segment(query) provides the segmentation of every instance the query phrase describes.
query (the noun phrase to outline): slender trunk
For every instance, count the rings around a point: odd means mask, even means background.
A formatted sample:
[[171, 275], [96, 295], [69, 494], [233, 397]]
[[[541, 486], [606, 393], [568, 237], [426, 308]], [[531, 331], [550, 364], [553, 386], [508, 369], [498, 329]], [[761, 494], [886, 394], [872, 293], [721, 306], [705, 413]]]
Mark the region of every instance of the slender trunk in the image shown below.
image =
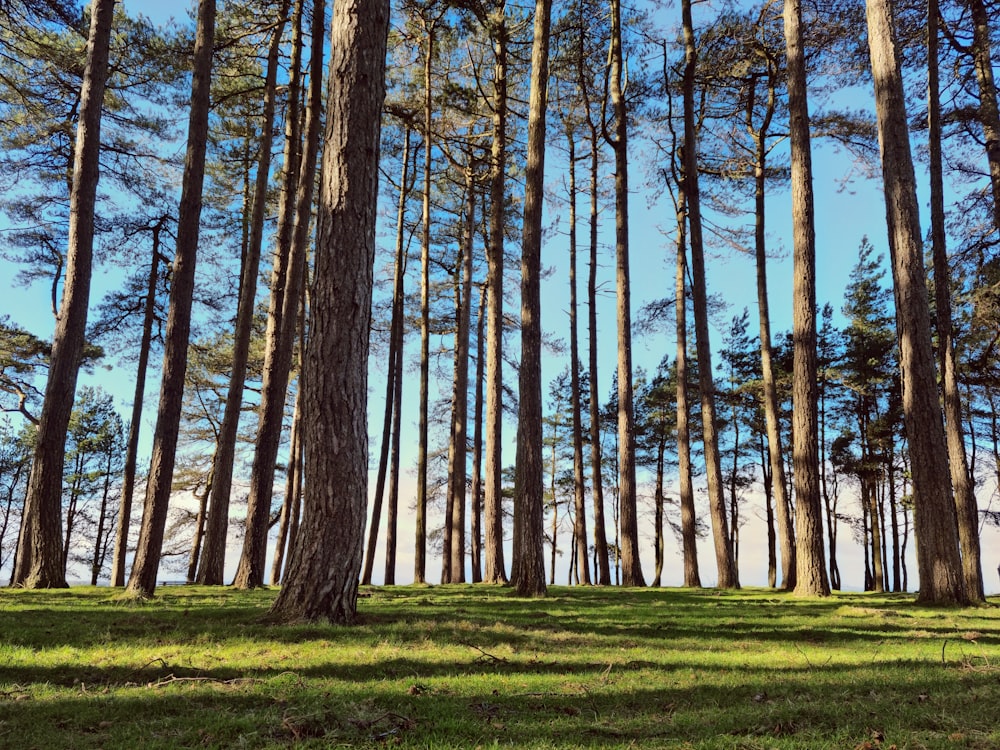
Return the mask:
[[162, 216], [152, 228], [152, 257], [145, 301], [143, 325], [129, 431], [127, 439], [120, 507], [114, 549], [110, 585], [116, 587], [125, 586], [125, 566], [128, 549], [128, 540], [137, 467], [138, 447], [145, 390], [145, 384], [152, 338], [152, 330], [155, 317], [155, 300], [159, 274], [159, 267], [162, 257], [159, 252], [160, 236], [167, 218]]
[[992, 20], [984, 0], [967, 0], [973, 28], [973, 46], [972, 50], [979, 93], [979, 117], [982, 125], [991, 184], [994, 227], [1000, 232], [1000, 106], [998, 106], [997, 89], [993, 73], [993, 61], [991, 47], [991, 34], [995, 27], [995, 15]]
[[396, 360], [402, 358], [401, 337], [397, 334], [403, 327], [402, 306], [397, 304], [397, 299], [401, 299], [405, 269], [405, 217], [409, 178], [410, 129], [404, 126], [404, 139], [401, 170], [400, 191], [398, 200], [395, 250], [396, 254], [394, 276], [393, 301], [386, 382], [382, 440], [365, 562], [361, 583], [371, 585], [374, 562], [392, 434], [392, 418], [395, 410], [396, 376]]
[[769, 588], [777, 588], [777, 540], [775, 530], [775, 522], [773, 476], [769, 463], [767, 442], [765, 436], [759, 435], [759, 461], [763, 479], [765, 506], [765, 518], [767, 530], [768, 584]]
[[[782, 574], [782, 588], [792, 591], [795, 587], [796, 562], [794, 533], [784, 469], [779, 418], [779, 403], [772, 362], [772, 349], [767, 276], [765, 216], [766, 137], [775, 107], [775, 90], [773, 70], [769, 68], [767, 103], [763, 122], [754, 133], [755, 147], [755, 242], [756, 273], [762, 377], [768, 459], [778, 527]], [[753, 92], [753, 86], [747, 107], [747, 122], [752, 131]]]
[[247, 250], [242, 263], [238, 306], [233, 335], [232, 365], [225, 406], [214, 455], [213, 482], [198, 581], [207, 585], [219, 585], [223, 583], [230, 500], [238, 429], [241, 414], [257, 294], [257, 290], [272, 150], [279, 56], [290, 0], [282, 0], [278, 21], [271, 33], [264, 84], [264, 97], [258, 151], [258, 162], [249, 219]]
[[290, 524], [293, 513], [293, 508], [299, 501], [298, 493], [301, 445], [302, 420], [301, 399], [301, 385], [296, 391], [290, 432], [288, 465], [286, 473], [285, 491], [279, 518], [277, 535], [270, 577], [271, 585], [280, 585], [282, 573], [288, 545]]
[[664, 560], [664, 538], [663, 534], [664, 504], [664, 494], [663, 490], [665, 441], [661, 438], [658, 443], [657, 448], [654, 506], [654, 529], [655, 539], [654, 543], [655, 571], [652, 587], [660, 587]]
[[591, 584], [587, 547], [583, 444], [580, 383], [577, 287], [576, 194], [576, 164], [575, 133], [570, 125], [567, 131], [569, 190], [569, 270], [570, 304], [569, 308], [571, 403], [574, 483], [574, 541], [575, 545], [574, 562], [578, 577], [587, 585]]
[[192, 493], [198, 501], [198, 506], [195, 518], [195, 526], [189, 554], [189, 563], [185, 581], [191, 583], [196, 582], [197, 569], [203, 546], [204, 533], [206, 521], [208, 502], [212, 484], [212, 479], [210, 470], [203, 494]]
[[480, 583], [483, 579], [482, 554], [482, 492], [483, 414], [484, 379], [485, 371], [484, 356], [485, 352], [484, 339], [486, 315], [486, 298], [485, 287], [481, 286], [479, 290], [479, 304], [477, 328], [477, 342], [474, 409], [473, 451], [471, 487], [471, 508], [472, 512], [470, 524], [471, 548], [471, 574], [473, 583]]
[[[396, 283], [393, 301], [393, 317], [401, 322], [394, 332], [396, 339], [395, 346], [398, 354], [394, 362], [395, 372], [393, 377], [394, 387], [393, 402], [394, 406], [390, 460], [388, 499], [386, 518], [386, 545], [385, 567], [383, 581], [385, 585], [394, 585], [395, 579], [398, 515], [401, 420], [404, 347], [404, 290], [402, 275], [395, 279]], [[402, 258], [405, 267], [406, 256], [405, 251]]]
[[[931, 239], [933, 254], [938, 366], [942, 381], [945, 428], [951, 477], [954, 490], [963, 573], [966, 593], [972, 603], [985, 601], [978, 522], [978, 510], [974, 486], [969, 473], [962, 424], [962, 403], [958, 382], [954, 335], [952, 324], [951, 279], [946, 243], [941, 133], [941, 115], [938, 61], [938, 34], [940, 14], [937, 0], [928, 0], [928, 139], [930, 166], [931, 210]], [[992, 145], [997, 153], [990, 163], [994, 189], [994, 206], [1000, 205], [1000, 135], [1000, 122]], [[986, 69], [992, 79], [992, 67], [987, 65]], [[982, 4], [976, 0], [971, 0], [973, 6]]]
[[716, 422], [715, 398], [707, 306], [706, 278], [697, 166], [697, 146], [694, 122], [694, 92], [696, 63], [696, 53], [690, 0], [683, 0], [682, 7], [685, 46], [684, 91], [684, 173], [693, 278], [692, 285], [705, 458], [710, 510], [718, 573], [718, 586], [725, 589], [738, 587], [738, 581], [730, 543], [722, 481]]
[[76, 134], [70, 201], [66, 276], [51, 351], [43, 405], [37, 428], [37, 440], [23, 508], [23, 532], [14, 563], [13, 583], [24, 588], [66, 588], [60, 544], [62, 489], [66, 433], [72, 411], [81, 356], [85, 340], [92, 268], [95, 208], [100, 170], [101, 115], [107, 74], [115, 0], [93, 0], [86, 61], [79, 97], [79, 117]]
[[472, 262], [476, 203], [474, 163], [466, 164], [466, 200], [462, 246], [456, 272], [456, 281], [462, 280], [457, 289], [457, 313], [455, 342], [451, 437], [448, 468], [450, 503], [450, 516], [446, 522], [450, 530], [449, 545], [444, 554], [449, 558], [448, 581], [454, 583], [465, 583], [465, 542], [467, 455], [467, 442], [469, 358], [471, 318]]
[[589, 404], [591, 457], [591, 467], [593, 486], [592, 498], [594, 519], [594, 551], [597, 567], [596, 582], [600, 585], [611, 585], [611, 576], [606, 527], [603, 489], [600, 404], [598, 382], [597, 311], [598, 196], [599, 185], [597, 140], [596, 127], [591, 122], [590, 197], [589, 231], [588, 322], [589, 346], [589, 361], [588, 366], [590, 395]]
[[559, 522], [556, 480], [556, 475], [558, 468], [557, 441], [558, 423], [553, 423], [553, 432], [550, 473], [550, 493], [552, 501], [550, 568], [549, 585], [555, 585], [556, 576], [558, 521]]
[[107, 511], [110, 493], [111, 467], [111, 456], [109, 452], [104, 473], [101, 501], [98, 516], [98, 525], [95, 537], [95, 545], [91, 568], [91, 586], [97, 586], [100, 573], [104, 558], [102, 554], [102, 548], [106, 549], [104, 542]]
[[681, 522], [684, 586], [694, 588], [701, 587], [697, 550], [696, 512], [694, 502], [689, 425], [690, 421], [690, 410], [688, 394], [687, 336], [686, 247], [685, 219], [687, 211], [686, 193], [683, 178], [678, 184], [677, 215], [677, 236], [675, 286], [676, 356], [677, 385], [676, 389], [679, 498]]
[[821, 502], [819, 491], [816, 293], [815, 228], [806, 68], [801, 28], [802, 0], [784, 0], [784, 19], [790, 128], [793, 236], [793, 459], [796, 510], [795, 514], [796, 562], [795, 593], [805, 596], [828, 596], [829, 592], [824, 546]]
[[320, 7], [314, 10], [311, 28], [311, 70], [304, 127], [304, 149], [300, 159], [292, 214], [293, 225], [284, 277], [284, 288], [276, 297], [273, 290], [269, 316], [261, 398], [258, 410], [257, 446], [251, 470], [245, 536], [233, 585], [240, 590], [264, 586], [267, 542], [275, 471], [282, 427], [304, 283], [315, 178], [315, 168], [319, 146], [322, 91], [323, 3], [316, 3]]
[[929, 312], [914, 171], [909, 142], [903, 89], [893, 28], [891, 4], [886, 0], [867, 0], [867, 17], [886, 205], [892, 261], [904, 415], [913, 472], [913, 503], [920, 585], [919, 602], [961, 604], [968, 603], [962, 572], [955, 510], [941, 407], [938, 397], [933, 350], [931, 345]]
[[624, 62], [622, 45], [621, 12], [621, 0], [611, 0], [610, 96], [614, 112], [614, 134], [610, 139], [615, 154], [617, 331], [618, 335], [618, 412], [620, 489], [619, 494], [621, 529], [622, 578], [624, 586], [644, 586], [638, 540], [638, 522], [635, 455], [635, 426], [632, 375], [631, 307], [629, 251], [628, 197], [627, 113], [624, 92]]
[[522, 240], [521, 279], [521, 361], [519, 375], [519, 412], [515, 474], [515, 500], [512, 581], [519, 596], [544, 596], [546, 592], [544, 562], [542, 432], [541, 333], [541, 301], [540, 294], [543, 193], [548, 65], [551, 0], [536, 0], [531, 63], [531, 80], [529, 100], [528, 141]]
[[486, 373], [486, 440], [484, 512], [485, 530], [484, 540], [485, 556], [484, 581], [488, 583], [506, 583], [503, 543], [502, 452], [503, 289], [506, 163], [507, 85], [507, 32], [505, 6], [502, 0], [497, 10], [498, 18], [495, 27], [493, 41], [495, 60], [493, 75], [493, 107], [490, 192], [489, 244], [487, 250], [488, 331]]
[[430, 194], [431, 190], [433, 105], [432, 88], [432, 65], [437, 17], [431, 20], [423, 19], [427, 47], [424, 60], [424, 153], [421, 251], [421, 315], [420, 319], [421, 337], [417, 483], [414, 567], [414, 583], [426, 583], [428, 454], [429, 362], [430, 314], [429, 308], [430, 266]]
[[578, 37], [578, 84], [589, 129], [590, 157], [589, 164], [589, 190], [590, 194], [589, 223], [588, 331], [589, 341], [589, 357], [588, 368], [590, 395], [589, 406], [591, 449], [590, 453], [593, 488], [592, 496], [594, 521], [595, 582], [601, 585], [611, 585], [611, 578], [605, 516], [603, 487], [600, 418], [597, 335], [597, 303], [598, 229], [599, 210], [598, 205], [599, 177], [598, 125], [594, 121], [589, 86], [590, 77], [585, 64], [585, 34], [582, 28]]
[[211, 78], [216, 8], [215, 0], [199, 0], [194, 56], [194, 66], [187, 150], [178, 219], [178, 226], [165, 343], [160, 395], [146, 495], [138, 545], [127, 592], [134, 597], [150, 597], [154, 594], [170, 498], [181, 414], [186, 369], [201, 213], [209, 119]]

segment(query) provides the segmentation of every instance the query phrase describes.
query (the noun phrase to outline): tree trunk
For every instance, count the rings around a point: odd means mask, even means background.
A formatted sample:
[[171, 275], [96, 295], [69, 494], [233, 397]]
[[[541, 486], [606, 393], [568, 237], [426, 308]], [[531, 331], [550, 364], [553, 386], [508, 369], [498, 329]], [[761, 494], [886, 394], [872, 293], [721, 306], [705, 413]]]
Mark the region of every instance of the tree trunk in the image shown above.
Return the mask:
[[484, 394], [485, 356], [486, 286], [479, 286], [479, 304], [477, 328], [476, 379], [474, 403], [473, 459], [471, 485], [471, 506], [472, 512], [470, 524], [471, 545], [471, 571], [473, 583], [480, 583], [483, 579], [482, 554], [482, 476], [481, 472], [483, 447], [483, 400]]
[[[305, 520], [291, 558], [287, 580], [272, 607], [270, 616], [281, 621], [326, 619], [334, 623], [350, 623], [355, 619], [359, 575], [362, 563], [367, 497], [367, 378], [378, 179], [379, 142], [389, 16], [388, 0], [343, 0], [334, 5], [330, 46], [330, 78], [316, 248], [316, 272], [311, 298], [309, 341], [305, 362], [305, 455], [306, 459]], [[325, 3], [317, 3], [319, 16], [323, 15]]]
[[444, 551], [449, 561], [447, 583], [465, 583], [465, 537], [467, 457], [467, 443], [469, 356], [471, 316], [472, 261], [476, 201], [474, 165], [471, 161], [466, 165], [465, 188], [466, 201], [462, 245], [456, 271], [456, 280], [461, 279], [461, 283], [457, 285], [457, 313], [454, 358], [454, 369], [451, 420], [451, 438], [448, 457], [449, 503], [450, 517], [445, 521], [451, 534], [447, 536], [448, 548]]
[[[223, 583], [230, 499], [238, 429], [240, 420], [255, 308], [271, 161], [279, 56], [290, 0], [282, 0], [277, 22], [271, 32], [265, 75], [258, 161], [249, 222], [249, 237], [246, 254], [242, 264], [237, 313], [234, 326], [232, 364], [224, 411], [217, 439], [213, 470], [214, 481], [209, 502], [206, 531], [198, 582], [207, 585], [219, 585]], [[294, 88], [289, 101], [296, 99]], [[294, 116], [294, 107], [290, 107], [290, 116]]]
[[696, 53], [690, 0], [683, 0], [682, 6], [685, 46], [685, 64], [683, 82], [684, 110], [684, 173], [690, 242], [692, 257], [692, 284], [705, 457], [707, 482], [718, 573], [718, 587], [723, 588], [734, 588], [738, 586], [729, 533], [723, 490], [716, 424], [715, 399], [707, 307], [706, 279], [697, 166], [697, 147], [694, 123], [694, 93], [696, 62]]
[[515, 476], [515, 500], [512, 581], [519, 596], [544, 596], [546, 592], [544, 561], [542, 422], [543, 415], [541, 369], [541, 307], [540, 290], [546, 111], [551, 0], [536, 0], [531, 65], [531, 82], [529, 100], [528, 141], [521, 265], [521, 360], [519, 376], [519, 411]]
[[206, 481], [204, 492], [200, 496], [196, 493], [192, 493], [198, 501], [198, 506], [195, 518], [195, 527], [190, 548], [188, 569], [185, 580], [190, 583], [196, 582], [196, 574], [202, 550], [209, 495], [211, 491], [212, 479], [210, 471]]
[[270, 579], [272, 585], [279, 585], [282, 579], [282, 574], [287, 549], [289, 549], [290, 528], [295, 506], [300, 502], [299, 489], [301, 481], [300, 473], [301, 437], [302, 429], [301, 384], [297, 391], [294, 403], [289, 443], [289, 457], [286, 475], [286, 488], [279, 518], [277, 535]]
[[583, 444], [580, 381], [577, 287], [576, 194], [576, 165], [575, 132], [570, 124], [567, 130], [569, 194], [569, 270], [570, 304], [569, 308], [571, 403], [574, 485], [574, 516], [575, 569], [580, 580], [587, 585], [591, 584], [587, 546]]
[[686, 245], [685, 218], [687, 211], [686, 195], [682, 179], [678, 187], [677, 216], [677, 242], [675, 284], [676, 356], [677, 385], [676, 389], [679, 498], [681, 522], [684, 586], [694, 588], [701, 587], [697, 550], [696, 515], [694, 500], [689, 427], [690, 415], [688, 392], [687, 338]]
[[81, 354], [85, 341], [92, 269], [95, 206], [100, 170], [99, 161], [102, 107], [107, 75], [112, 24], [115, 4], [113, 0], [93, 0], [86, 62], [79, 98], [79, 117], [76, 133], [69, 216], [67, 266], [62, 299], [55, 329], [43, 405], [37, 428], [37, 440], [23, 508], [23, 532], [14, 563], [13, 585], [29, 588], [61, 588], [67, 585], [62, 564], [61, 543], [61, 505], [66, 433], [72, 411]]
[[747, 123], [755, 140], [755, 257], [763, 392], [768, 458], [780, 546], [782, 589], [791, 590], [795, 589], [796, 569], [795, 542], [782, 451], [779, 418], [779, 404], [773, 369], [769, 301], [767, 289], [765, 211], [766, 139], [775, 105], [774, 69], [769, 66], [767, 105], [764, 120], [755, 132], [752, 125], [753, 99], [751, 94], [747, 108]]
[[395, 248], [396, 254], [394, 276], [393, 299], [386, 383], [382, 441], [364, 569], [361, 582], [366, 585], [371, 584], [378, 533], [392, 436], [393, 414], [398, 407], [395, 402], [396, 384], [396, 360], [403, 357], [400, 333], [403, 325], [401, 300], [403, 292], [403, 279], [405, 272], [405, 217], [409, 178], [410, 128], [404, 125], [404, 137], [400, 191], [398, 200]]
[[126, 590], [133, 597], [150, 597], [154, 594], [170, 497], [183, 398], [199, 235], [209, 118], [212, 61], [216, 8], [215, 0], [200, 0], [198, 8], [188, 140], [178, 224], [159, 403], [142, 523], [133, 569]]
[[[952, 322], [951, 279], [946, 242], [941, 133], [941, 114], [938, 60], [938, 36], [940, 14], [937, 0], [928, 0], [928, 146], [930, 165], [931, 213], [931, 235], [935, 288], [936, 328], [938, 339], [938, 366], [942, 379], [945, 427], [950, 471], [954, 492], [965, 589], [970, 602], [979, 603], [985, 601], [978, 522], [978, 510], [973, 483], [969, 475], [962, 424], [962, 404], [958, 383]], [[994, 187], [994, 206], [1000, 203], [1000, 146], [1000, 126], [993, 142], [997, 160], [991, 157], [991, 175]], [[972, 5], [982, 5], [976, 0], [971, 0]], [[992, 79], [992, 68], [988, 65], [989, 74]]]
[[795, 517], [796, 563], [795, 593], [805, 596], [826, 596], [830, 593], [825, 559], [822, 510], [819, 488], [818, 415], [814, 204], [813, 197], [807, 83], [801, 26], [801, 0], [784, 0], [784, 26], [786, 49], [790, 128], [793, 238], [793, 460], [796, 510]]
[[617, 330], [618, 336], [618, 372], [619, 498], [621, 529], [622, 580], [624, 586], [644, 586], [638, 540], [635, 452], [635, 427], [632, 376], [631, 309], [629, 256], [627, 124], [627, 113], [623, 87], [624, 67], [621, 22], [621, 0], [611, 0], [610, 79], [610, 96], [614, 112], [614, 135], [609, 139], [615, 153]]
[[890, 247], [892, 260], [904, 414], [911, 461], [914, 515], [920, 585], [918, 600], [923, 603], [962, 604], [969, 602], [964, 585], [942, 413], [937, 390], [914, 172], [909, 143], [903, 90], [892, 24], [892, 10], [888, 0], [867, 0], [867, 18], [877, 114]]
[[[605, 515], [602, 465], [600, 401], [598, 393], [597, 302], [598, 234], [598, 202], [599, 180], [598, 170], [599, 160], [597, 147], [598, 141], [595, 123], [590, 122], [591, 131], [589, 241], [588, 312], [589, 356], [588, 368], [590, 393], [589, 405], [590, 427], [590, 453], [593, 488], [592, 496], [594, 520], [594, 554], [597, 567], [596, 582], [600, 585], [611, 585], [611, 577]], [[587, 108], [589, 114], [589, 102]]]
[[[400, 464], [399, 454], [400, 450], [404, 339], [404, 296], [403, 279], [401, 275], [395, 280], [397, 284], [394, 290], [393, 317], [399, 320], [400, 324], [395, 331], [397, 356], [394, 362], [395, 371], [393, 400], [394, 406], [390, 460], [388, 499], [386, 525], [386, 548], [384, 576], [383, 581], [385, 585], [393, 585], [395, 581], [398, 515], [399, 480]], [[402, 259], [405, 265], [406, 257], [405, 252]]]
[[311, 32], [311, 70], [304, 127], [304, 149], [299, 164], [294, 202], [292, 235], [283, 276], [284, 289], [280, 283], [273, 289], [269, 312], [261, 399], [258, 409], [259, 418], [255, 453], [251, 471], [244, 542], [233, 585], [240, 590], [264, 586], [267, 539], [277, 455], [282, 429], [302, 292], [306, 274], [306, 264], [322, 105], [322, 78], [320, 74], [322, 55], [323, 3], [317, 3], [319, 9], [314, 11]]
[[129, 431], [127, 441], [118, 521], [113, 556], [110, 585], [114, 587], [124, 586], [126, 582], [125, 562], [128, 551], [128, 540], [137, 467], [138, 448], [146, 380], [155, 314], [155, 300], [159, 274], [159, 267], [162, 257], [159, 251], [160, 235], [167, 220], [164, 215], [152, 228], [152, 258], [145, 302], [143, 325]]
[[[997, 98], [997, 89], [994, 79], [990, 36], [991, 32], [990, 11], [987, 10], [984, 0], [967, 0], [973, 27], [973, 46], [972, 50], [976, 75], [979, 91], [979, 113], [984, 135], [993, 202], [993, 218], [995, 230], [1000, 231], [1000, 109]], [[995, 17], [992, 26], [995, 28]]]
[[485, 458], [484, 535], [485, 566], [484, 583], [507, 583], [503, 545], [502, 471], [503, 335], [504, 237], [505, 211], [507, 95], [507, 30], [505, 4], [500, 0], [493, 37], [493, 46], [495, 58], [493, 77], [493, 106], [490, 188], [489, 244], [487, 251], [488, 328], [486, 374], [486, 443], [488, 447]]

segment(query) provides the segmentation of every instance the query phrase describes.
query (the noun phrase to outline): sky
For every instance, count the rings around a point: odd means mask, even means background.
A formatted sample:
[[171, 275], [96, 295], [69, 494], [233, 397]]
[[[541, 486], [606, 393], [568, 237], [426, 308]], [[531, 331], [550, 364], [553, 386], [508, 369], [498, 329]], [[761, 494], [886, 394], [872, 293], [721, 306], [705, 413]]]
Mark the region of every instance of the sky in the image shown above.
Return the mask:
[[[880, 184], [860, 177], [845, 186], [842, 181], [850, 169], [850, 158], [819, 141], [814, 147], [814, 178], [816, 211], [818, 303], [831, 302], [838, 311], [862, 238], [868, 236], [880, 252], [885, 246], [885, 219]], [[654, 299], [673, 296], [673, 210], [667, 195], [657, 197], [643, 187], [642, 158], [634, 159], [630, 205], [633, 318], [642, 304]], [[773, 333], [791, 329], [792, 277], [789, 238], [790, 197], [785, 191], [768, 199], [769, 242], [775, 258], [768, 268]], [[745, 307], [751, 312], [750, 332], [756, 332], [756, 294], [753, 257], [713, 251], [709, 258], [709, 293], [721, 297], [730, 307], [716, 322], [722, 325]], [[554, 269], [543, 290], [543, 328], [568, 342], [567, 262], [564, 239], [553, 235], [543, 250], [543, 264]], [[10, 290], [0, 302], [0, 314], [7, 313], [39, 335], [50, 335], [52, 321], [41, 285], [26, 290], [10, 285], [16, 269], [0, 264], [0, 284]], [[601, 272], [605, 294], [600, 314], [600, 389], [606, 395], [615, 361], [614, 260], [606, 251]], [[761, 512], [752, 512], [741, 534], [740, 579], [745, 586], [767, 585], [766, 534]], [[413, 495], [416, 440], [404, 438], [402, 504], [397, 580], [404, 583], [412, 579], [412, 516], [406, 509]], [[672, 331], [635, 340], [635, 367], [652, 371], [665, 353], [675, 353]], [[124, 0], [125, 9], [131, 14], [142, 13], [158, 24], [185, 17], [185, 10], [194, 3], [147, 0]], [[844, 587], [858, 589], [863, 581], [861, 551], [843, 527], [838, 551]], [[99, 382], [118, 397], [121, 413], [127, 416], [131, 401], [131, 374], [100, 369], [80, 382]], [[372, 462], [377, 456], [384, 387], [379, 374], [384, 368], [376, 359], [372, 367], [370, 417]], [[1000, 591], [995, 569], [1000, 543], [1000, 532], [987, 528], [983, 535], [984, 570], [988, 591]], [[404, 428], [411, 437], [416, 431], [416, 372], [412, 370], [406, 380]], [[677, 543], [668, 538], [664, 585], [681, 585], [681, 557]], [[155, 409], [156, 385], [148, 386], [140, 460], [147, 459]], [[703, 584], [712, 585], [715, 580], [714, 556], [710, 537], [698, 542]], [[543, 389], [567, 365], [568, 355], [548, 355], [543, 363]], [[643, 569], [649, 581], [653, 570], [651, 535], [646, 533], [641, 541]], [[557, 563], [557, 583], [567, 582], [569, 531], [559, 545], [568, 552]], [[505, 424], [504, 462], [513, 463], [514, 424]], [[116, 279], [104, 269], [95, 281], [95, 296]], [[429, 580], [437, 580], [440, 564], [436, 551], [430, 549]], [[226, 576], [234, 572], [240, 545], [231, 545]], [[375, 567], [375, 582], [380, 581], [384, 552], [380, 538]], [[648, 503], [640, 509], [640, 525], [651, 528], [651, 508]], [[909, 564], [911, 589], [917, 577], [911, 541]], [[413, 362], [418, 342], [410, 336], [406, 360]], [[553, 182], [556, 159], [548, 159], [547, 182]], [[547, 205], [545, 223], [552, 226], [557, 210]], [[586, 266], [580, 264], [580, 297], [584, 295]], [[713, 347], [718, 347], [722, 334], [717, 327], [712, 332]], [[868, 95], [862, 90], [850, 94], [862, 101]], [[581, 341], [585, 343], [585, 329], [581, 328]], [[379, 231], [392, 232], [386, 224]]]

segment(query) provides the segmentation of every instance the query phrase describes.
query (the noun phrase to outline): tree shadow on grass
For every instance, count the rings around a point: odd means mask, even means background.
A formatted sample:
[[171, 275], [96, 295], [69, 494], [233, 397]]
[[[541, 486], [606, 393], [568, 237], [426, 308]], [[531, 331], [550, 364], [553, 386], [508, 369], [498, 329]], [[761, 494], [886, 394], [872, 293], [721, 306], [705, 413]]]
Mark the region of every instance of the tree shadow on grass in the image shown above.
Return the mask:
[[498, 679], [485, 685], [451, 680], [384, 680], [374, 683], [316, 674], [264, 672], [255, 677], [235, 681], [222, 669], [202, 681], [161, 680], [133, 687], [100, 689], [97, 684], [78, 687], [77, 693], [37, 696], [29, 686], [0, 699], [0, 746], [41, 747], [108, 748], [378, 746], [465, 748], [498, 744], [520, 748], [589, 747], [771, 747], [855, 747], [878, 733], [885, 745], [943, 747], [959, 734], [997, 738], [993, 720], [1000, 705], [1000, 691], [994, 679], [971, 679], [948, 670], [890, 683], [882, 670], [856, 668], [837, 677], [835, 690], [821, 677], [785, 683], [761, 670], [736, 685], [664, 681], [637, 686], [623, 675], [580, 675], [579, 679], [555, 681], [542, 690], [524, 690], [517, 679]]

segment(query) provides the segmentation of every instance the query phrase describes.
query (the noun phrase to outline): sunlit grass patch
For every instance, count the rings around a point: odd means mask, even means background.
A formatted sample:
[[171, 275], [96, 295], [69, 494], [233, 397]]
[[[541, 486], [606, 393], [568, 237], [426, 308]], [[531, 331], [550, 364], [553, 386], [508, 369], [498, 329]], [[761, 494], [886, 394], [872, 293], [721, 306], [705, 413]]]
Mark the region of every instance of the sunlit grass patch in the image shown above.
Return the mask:
[[826, 600], [804, 600], [767, 590], [717, 591], [554, 587], [547, 599], [517, 599], [508, 588], [469, 586], [367, 588], [359, 604], [359, 623], [346, 629], [323, 624], [269, 627], [262, 620], [276, 592], [187, 587], [162, 589], [154, 600], [126, 603], [107, 590], [77, 589], [55, 592], [0, 590], [0, 747], [32, 748], [243, 747], [574, 748], [578, 747], [725, 748], [1000, 748], [1000, 610], [995, 606], [961, 610], [919, 608], [906, 596], [839, 594]]

